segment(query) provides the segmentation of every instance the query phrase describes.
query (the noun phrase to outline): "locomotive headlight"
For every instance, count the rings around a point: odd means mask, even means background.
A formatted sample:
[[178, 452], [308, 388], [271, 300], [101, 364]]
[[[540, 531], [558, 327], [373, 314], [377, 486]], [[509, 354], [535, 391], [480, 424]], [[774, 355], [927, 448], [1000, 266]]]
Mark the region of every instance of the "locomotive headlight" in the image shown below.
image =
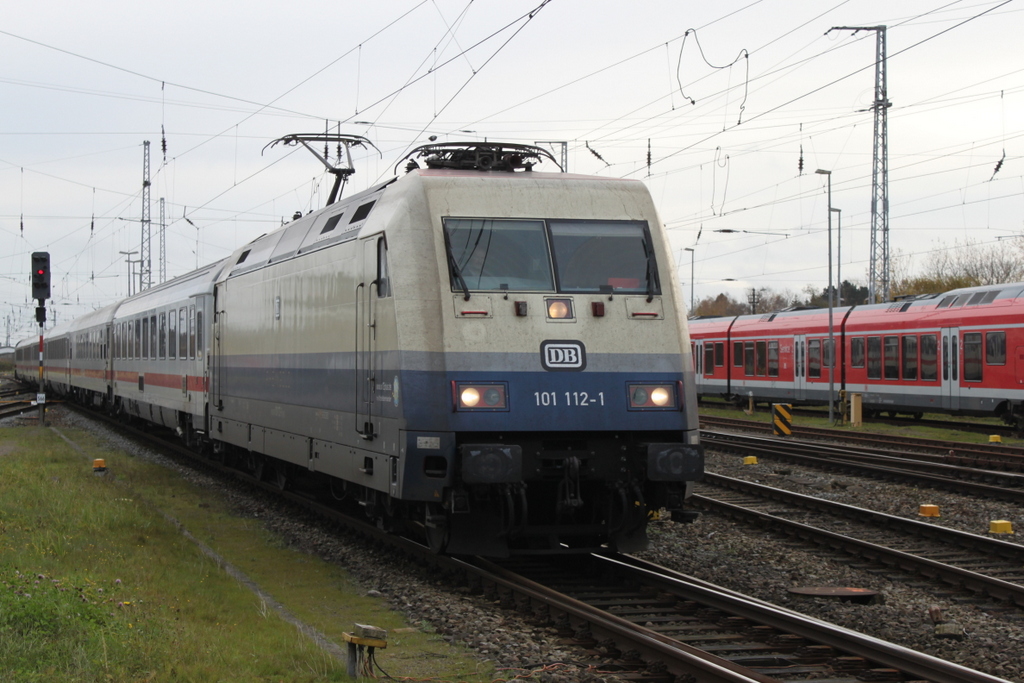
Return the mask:
[[671, 396], [668, 390], [664, 387], [657, 387], [651, 392], [650, 401], [654, 404], [660, 407], [665, 407], [671, 401]]
[[661, 409], [670, 410], [677, 409], [679, 405], [678, 394], [676, 385], [671, 383], [664, 383], [660, 384], [628, 384], [629, 409]]
[[546, 299], [545, 302], [547, 306], [547, 314], [549, 319], [558, 320], [568, 320], [574, 318], [572, 304], [572, 300], [565, 298], [559, 298], [555, 299]]
[[508, 410], [506, 385], [502, 383], [489, 383], [485, 384], [473, 383], [452, 382], [452, 394], [455, 410]]

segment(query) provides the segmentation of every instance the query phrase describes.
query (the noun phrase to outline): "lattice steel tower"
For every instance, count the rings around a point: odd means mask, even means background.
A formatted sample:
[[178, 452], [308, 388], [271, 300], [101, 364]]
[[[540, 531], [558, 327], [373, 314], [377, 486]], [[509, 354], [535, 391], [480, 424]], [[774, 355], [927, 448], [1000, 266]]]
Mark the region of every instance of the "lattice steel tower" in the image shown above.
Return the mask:
[[141, 238], [140, 257], [140, 292], [152, 286], [151, 230], [150, 207], [150, 141], [144, 141], [144, 158], [142, 204]]
[[869, 303], [875, 303], [879, 294], [884, 302], [890, 299], [889, 222], [887, 140], [887, 109], [892, 106], [887, 97], [886, 62], [886, 26], [868, 27], [834, 27], [830, 30], [876, 31], [875, 97], [872, 107], [874, 114], [874, 138], [871, 213], [869, 290]]

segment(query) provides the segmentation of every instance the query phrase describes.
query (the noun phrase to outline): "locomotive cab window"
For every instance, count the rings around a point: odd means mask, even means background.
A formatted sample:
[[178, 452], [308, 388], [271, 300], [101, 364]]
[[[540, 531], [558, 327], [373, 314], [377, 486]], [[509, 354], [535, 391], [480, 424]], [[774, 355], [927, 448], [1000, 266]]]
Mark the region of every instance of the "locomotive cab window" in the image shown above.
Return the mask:
[[612, 293], [661, 294], [651, 242], [646, 223], [637, 221], [550, 221], [550, 229], [560, 292], [575, 293], [599, 293], [610, 286]]
[[448, 251], [452, 290], [500, 291], [504, 288], [516, 291], [554, 291], [553, 279], [550, 265], [551, 261], [543, 222], [538, 220], [461, 219], [448, 218], [444, 220], [446, 246]]

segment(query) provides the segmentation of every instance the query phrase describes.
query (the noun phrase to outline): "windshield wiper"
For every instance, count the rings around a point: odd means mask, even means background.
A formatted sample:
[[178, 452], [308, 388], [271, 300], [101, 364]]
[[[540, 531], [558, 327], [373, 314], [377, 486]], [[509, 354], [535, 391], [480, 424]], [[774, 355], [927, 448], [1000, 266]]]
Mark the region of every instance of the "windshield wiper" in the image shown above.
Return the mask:
[[450, 269], [454, 275], [462, 290], [466, 301], [470, 300], [470, 293], [467, 285], [455, 258], [453, 254], [449, 238], [447, 231], [444, 232], [445, 242], [447, 256]]
[[642, 240], [646, 261], [646, 274], [647, 286], [646, 290], [647, 296], [646, 302], [650, 303], [653, 299], [654, 295], [655, 281], [656, 273], [653, 268], [653, 262], [652, 255], [649, 250], [646, 240]]

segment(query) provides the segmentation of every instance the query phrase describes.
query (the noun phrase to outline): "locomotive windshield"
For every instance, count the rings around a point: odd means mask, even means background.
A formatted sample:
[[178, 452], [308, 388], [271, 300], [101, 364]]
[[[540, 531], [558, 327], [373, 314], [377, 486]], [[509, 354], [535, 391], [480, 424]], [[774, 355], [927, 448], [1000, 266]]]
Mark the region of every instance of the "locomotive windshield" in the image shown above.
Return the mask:
[[651, 247], [644, 222], [632, 221], [549, 221], [560, 292], [570, 293], [597, 293], [603, 291], [630, 293], [660, 293]]
[[557, 291], [567, 293], [661, 293], [647, 223], [640, 221], [535, 220], [445, 218], [444, 223], [453, 291], [542, 291]]

